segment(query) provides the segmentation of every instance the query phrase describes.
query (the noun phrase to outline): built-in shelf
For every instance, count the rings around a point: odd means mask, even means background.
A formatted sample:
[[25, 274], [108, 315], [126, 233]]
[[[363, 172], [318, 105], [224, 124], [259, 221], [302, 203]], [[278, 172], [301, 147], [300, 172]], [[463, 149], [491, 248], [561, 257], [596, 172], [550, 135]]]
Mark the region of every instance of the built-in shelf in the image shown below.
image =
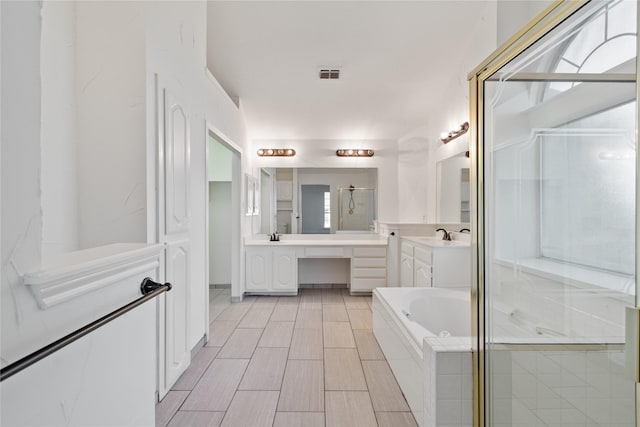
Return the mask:
[[24, 283], [29, 286], [41, 309], [46, 309], [88, 293], [132, 277], [139, 278], [140, 274], [153, 270], [159, 267], [162, 244], [152, 244], [120, 243], [67, 253], [59, 256], [43, 264], [39, 270], [24, 275]]

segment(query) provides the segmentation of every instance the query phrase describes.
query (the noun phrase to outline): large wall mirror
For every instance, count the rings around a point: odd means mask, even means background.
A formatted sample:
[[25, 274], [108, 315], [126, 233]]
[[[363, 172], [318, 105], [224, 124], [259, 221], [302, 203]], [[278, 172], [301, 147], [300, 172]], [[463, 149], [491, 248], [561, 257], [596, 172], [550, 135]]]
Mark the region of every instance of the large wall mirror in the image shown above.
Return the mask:
[[443, 224], [450, 223], [470, 223], [470, 178], [469, 171], [470, 161], [464, 152], [450, 157], [439, 161], [436, 168], [437, 178], [437, 223]]
[[377, 217], [377, 169], [373, 168], [262, 168], [261, 195], [262, 204], [261, 233], [302, 234], [366, 233], [374, 231], [374, 222]]

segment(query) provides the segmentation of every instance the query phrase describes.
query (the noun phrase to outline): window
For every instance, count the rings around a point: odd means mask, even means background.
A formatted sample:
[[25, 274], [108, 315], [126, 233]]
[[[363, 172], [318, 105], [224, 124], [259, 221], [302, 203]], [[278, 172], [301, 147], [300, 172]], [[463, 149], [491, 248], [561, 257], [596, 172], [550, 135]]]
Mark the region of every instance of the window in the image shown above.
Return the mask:
[[331, 211], [330, 207], [331, 203], [330, 197], [331, 193], [329, 192], [324, 192], [324, 228], [328, 230], [331, 226]]
[[635, 124], [635, 101], [579, 120], [558, 128], [556, 135], [551, 132], [540, 137], [540, 252], [543, 257], [630, 275], [634, 274], [635, 216], [635, 150], [633, 131]]

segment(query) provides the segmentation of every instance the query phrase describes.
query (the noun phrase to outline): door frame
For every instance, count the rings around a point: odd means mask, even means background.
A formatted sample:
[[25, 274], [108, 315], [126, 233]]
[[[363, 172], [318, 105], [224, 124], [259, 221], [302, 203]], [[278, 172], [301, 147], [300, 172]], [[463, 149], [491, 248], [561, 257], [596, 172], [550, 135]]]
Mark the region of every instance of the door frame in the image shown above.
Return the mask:
[[204, 192], [205, 202], [205, 263], [205, 276], [206, 298], [204, 302], [205, 306], [205, 332], [206, 340], [209, 340], [209, 284], [210, 280], [209, 261], [210, 252], [209, 247], [210, 230], [209, 225], [209, 188], [208, 179], [210, 167], [209, 162], [210, 149], [209, 144], [210, 135], [232, 152], [232, 179], [231, 189], [232, 197], [231, 208], [232, 212], [231, 235], [231, 252], [232, 256], [231, 275], [231, 301], [240, 301], [242, 297], [242, 260], [243, 243], [242, 238], [244, 225], [242, 219], [242, 192], [243, 188], [242, 171], [242, 158], [243, 150], [209, 121], [205, 121], [205, 158], [204, 179], [206, 183]]

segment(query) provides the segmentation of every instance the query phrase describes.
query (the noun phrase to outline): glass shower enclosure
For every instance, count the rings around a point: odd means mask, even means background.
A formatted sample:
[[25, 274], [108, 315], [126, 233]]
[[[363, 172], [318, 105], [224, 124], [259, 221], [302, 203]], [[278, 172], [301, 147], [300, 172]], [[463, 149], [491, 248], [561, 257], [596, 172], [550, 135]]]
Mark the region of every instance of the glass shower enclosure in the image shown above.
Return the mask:
[[478, 321], [474, 351], [477, 405], [475, 415], [477, 425], [508, 426], [634, 426], [637, 422], [636, 381], [638, 364], [631, 347], [637, 345], [637, 331], [625, 338], [632, 320], [637, 325], [637, 141], [637, 1], [628, 0], [555, 3], [470, 75], [472, 108], [472, 206], [475, 288], [473, 310]]

